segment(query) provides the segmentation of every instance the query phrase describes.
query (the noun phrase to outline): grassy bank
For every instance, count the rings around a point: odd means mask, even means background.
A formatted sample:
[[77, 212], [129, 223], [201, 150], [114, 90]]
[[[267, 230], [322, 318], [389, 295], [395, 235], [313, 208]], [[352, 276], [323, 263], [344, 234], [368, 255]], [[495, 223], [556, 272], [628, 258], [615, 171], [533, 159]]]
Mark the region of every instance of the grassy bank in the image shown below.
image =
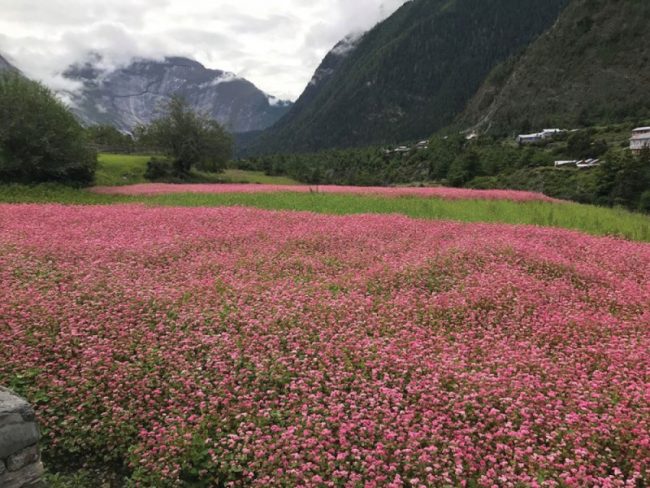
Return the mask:
[[[121, 186], [134, 184], [147, 183], [148, 181], [145, 177], [147, 163], [152, 157], [148, 155], [136, 155], [101, 153], [98, 157], [98, 166], [96, 174], [96, 186]], [[219, 183], [275, 184], [280, 185], [293, 185], [299, 183], [289, 177], [279, 176], [268, 176], [260, 171], [247, 171], [236, 169], [228, 169], [221, 173], [206, 173], [198, 171], [193, 171], [191, 176], [192, 182]]]
[[485, 222], [535, 225], [573, 229], [596, 235], [611, 235], [639, 241], [650, 242], [650, 217], [622, 210], [568, 203], [562, 204], [539, 202], [518, 203], [506, 201], [464, 200], [458, 201], [406, 197], [402, 198], [390, 198], [371, 196], [324, 194], [277, 193], [269, 194], [174, 194], [151, 197], [139, 196], [112, 196], [95, 194], [85, 190], [78, 190], [52, 185], [29, 187], [12, 185], [0, 187], [0, 202], [11, 203], [53, 203], [91, 205], [101, 205], [127, 203], [139, 203], [151, 205], [195, 207], [244, 206], [273, 210], [307, 211], [336, 215], [369, 213], [388, 214], [402, 214], [413, 218], [454, 220], [468, 222]]

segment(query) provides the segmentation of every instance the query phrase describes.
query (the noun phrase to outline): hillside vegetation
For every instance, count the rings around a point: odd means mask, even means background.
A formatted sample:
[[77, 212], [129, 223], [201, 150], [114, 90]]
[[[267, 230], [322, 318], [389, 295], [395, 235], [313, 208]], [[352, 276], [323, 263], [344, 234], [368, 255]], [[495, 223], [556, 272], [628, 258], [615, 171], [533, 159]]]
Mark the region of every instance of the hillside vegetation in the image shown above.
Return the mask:
[[519, 58], [515, 57], [499, 65], [490, 75], [459, 120], [459, 127], [476, 126], [481, 129], [500, 132], [554, 126], [581, 126], [646, 117], [650, 111], [650, 98], [648, 91], [650, 74], [650, 2], [646, 0], [573, 0], [550, 31], [541, 36]]
[[415, 0], [406, 4], [392, 16], [365, 35], [314, 96], [309, 89], [309, 103], [300, 103], [275, 126], [264, 133], [250, 147], [250, 153], [305, 150], [393, 142], [427, 136], [449, 124], [464, 108], [489, 73], [496, 65], [517, 53], [553, 24], [568, 0], [547, 0], [542, 3], [532, 0]]

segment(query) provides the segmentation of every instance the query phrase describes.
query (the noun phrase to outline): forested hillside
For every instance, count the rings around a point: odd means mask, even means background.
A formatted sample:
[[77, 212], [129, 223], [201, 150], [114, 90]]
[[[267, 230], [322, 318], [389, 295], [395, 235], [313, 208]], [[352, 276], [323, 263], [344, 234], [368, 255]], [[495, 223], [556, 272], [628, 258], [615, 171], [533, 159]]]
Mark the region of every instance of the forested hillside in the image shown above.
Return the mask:
[[427, 136], [450, 123], [460, 113], [494, 67], [519, 52], [553, 24], [569, 0], [546, 0], [542, 3], [534, 0], [415, 0], [406, 4], [388, 19], [366, 34], [330, 76], [329, 80], [307, 104], [299, 104], [282, 120], [253, 143], [251, 153], [305, 150], [394, 142]]
[[545, 126], [582, 126], [648, 117], [650, 109], [650, 0], [573, 0], [563, 13], [556, 25], [530, 46], [522, 56], [505, 61], [493, 71], [459, 120], [458, 125], [463, 128], [474, 125], [483, 130], [503, 131], [538, 129]]

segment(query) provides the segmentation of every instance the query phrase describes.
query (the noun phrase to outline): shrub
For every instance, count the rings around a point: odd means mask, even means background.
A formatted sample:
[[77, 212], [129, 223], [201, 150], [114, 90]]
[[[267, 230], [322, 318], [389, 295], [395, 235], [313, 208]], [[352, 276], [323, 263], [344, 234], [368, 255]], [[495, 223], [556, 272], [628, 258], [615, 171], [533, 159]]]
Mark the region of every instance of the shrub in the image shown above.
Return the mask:
[[159, 180], [163, 180], [168, 179], [173, 176], [174, 170], [172, 163], [170, 161], [163, 159], [154, 157], [150, 159], [147, 163], [147, 168], [145, 174], [145, 178], [154, 181]]
[[34, 182], [57, 181], [70, 184], [87, 184], [93, 181], [97, 162], [96, 153], [87, 142], [85, 131], [61, 102], [57, 100], [51, 91], [39, 83], [28, 80], [16, 73], [5, 73], [0, 76], [0, 159], [0, 181]]

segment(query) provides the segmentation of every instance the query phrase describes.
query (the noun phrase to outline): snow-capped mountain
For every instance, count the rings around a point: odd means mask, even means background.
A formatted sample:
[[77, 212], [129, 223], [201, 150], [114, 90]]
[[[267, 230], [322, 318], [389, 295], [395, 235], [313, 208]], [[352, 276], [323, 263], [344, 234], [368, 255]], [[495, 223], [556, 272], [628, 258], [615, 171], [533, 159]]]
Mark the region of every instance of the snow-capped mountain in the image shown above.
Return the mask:
[[264, 93], [248, 81], [232, 73], [206, 68], [198, 62], [183, 57], [170, 57], [163, 60], [137, 60], [128, 66], [114, 70], [102, 68], [101, 59], [95, 58], [85, 63], [71, 66], [64, 74], [67, 79], [80, 83], [80, 88], [67, 94], [71, 101], [72, 109], [85, 124], [109, 124], [128, 132], [138, 125], [149, 123], [157, 117], [162, 103], [175, 94], [185, 97], [195, 109], [207, 114], [235, 133], [262, 130], [272, 125], [291, 108], [292, 103], [280, 100]]

